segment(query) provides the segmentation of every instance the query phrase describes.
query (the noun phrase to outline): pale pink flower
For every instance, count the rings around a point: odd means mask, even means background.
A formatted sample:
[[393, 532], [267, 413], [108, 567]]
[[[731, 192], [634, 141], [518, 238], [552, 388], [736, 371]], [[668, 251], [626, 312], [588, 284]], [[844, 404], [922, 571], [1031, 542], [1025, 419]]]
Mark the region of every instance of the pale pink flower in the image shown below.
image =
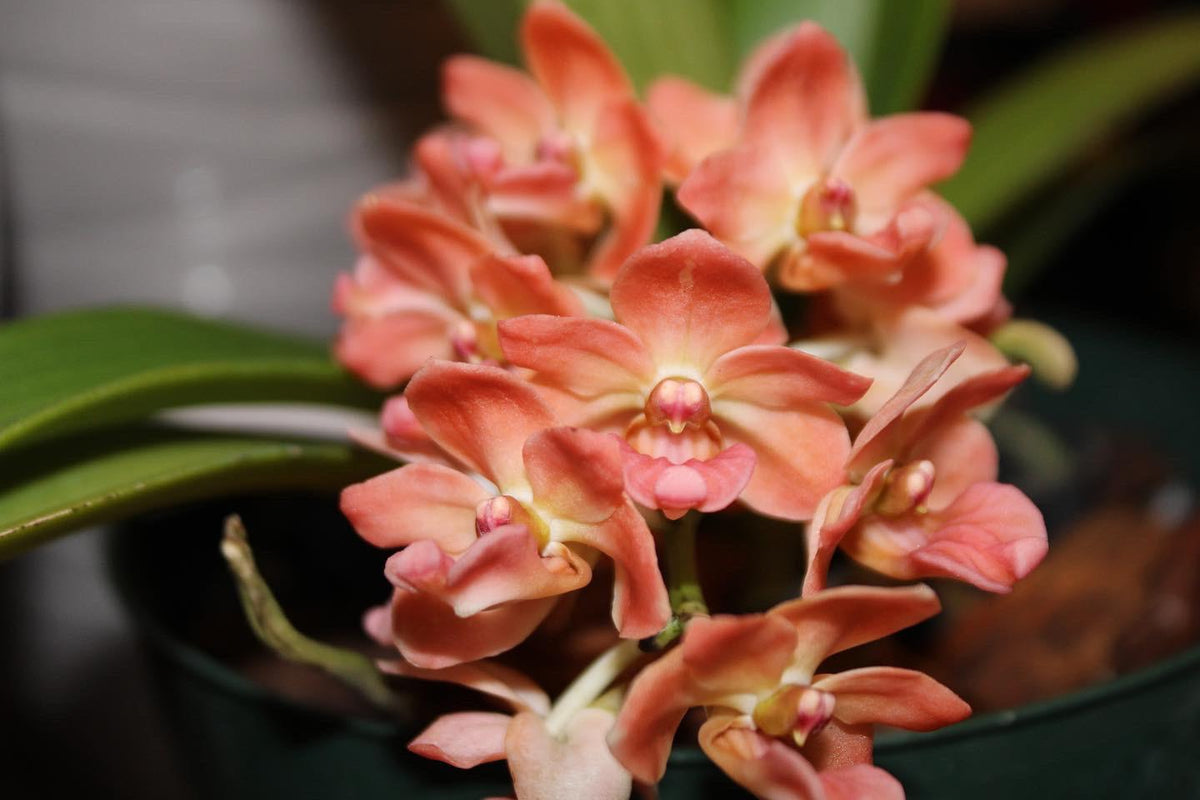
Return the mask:
[[614, 721], [613, 713], [599, 708], [587, 707], [572, 715], [562, 730], [549, 731], [546, 721], [550, 699], [523, 675], [488, 662], [462, 665], [445, 670], [416, 670], [401, 662], [386, 662], [380, 665], [386, 670], [410, 677], [455, 682], [486, 693], [509, 705], [514, 713], [484, 712], [461, 712], [442, 715], [423, 731], [408, 746], [412, 752], [465, 769], [493, 761], [507, 760], [517, 800], [558, 800], [565, 797], [626, 800], [632, 789], [632, 777], [614, 758], [604, 740]]
[[495, 367], [432, 361], [413, 378], [405, 392], [411, 411], [434, 444], [473, 474], [436, 463], [413, 463], [347, 488], [342, 494], [341, 508], [361, 536], [380, 547], [405, 547], [389, 559], [385, 573], [396, 589], [391, 606], [392, 634], [406, 660], [433, 668], [495, 654], [523, 640], [549, 612], [555, 597], [587, 585], [598, 552], [612, 557], [616, 570], [612, 617], [623, 637], [641, 638], [659, 631], [670, 613], [650, 531], [623, 491], [620, 445], [613, 437], [592, 431], [555, 427], [555, 418], [533, 388], [511, 373]]
[[[538, 0], [526, 12], [519, 30], [528, 73], [474, 56], [456, 56], [445, 62], [442, 93], [450, 115], [465, 126], [466, 134], [452, 135], [436, 144], [448, 153], [428, 161], [426, 171], [436, 173], [436, 183], [443, 188], [459, 183], [458, 192], [468, 193], [478, 186], [481, 207], [523, 252], [553, 252], [562, 258], [548, 258], [558, 271], [561, 260], [575, 260], [593, 277], [607, 283], [627, 257], [652, 238], [660, 203], [662, 154], [658, 140], [623, 68], [595, 32], [561, 3]], [[462, 177], [452, 179], [451, 161]]]
[[808, 529], [809, 566], [804, 588], [806, 594], [823, 589], [830, 558], [838, 546], [854, 559], [893, 578], [952, 577], [992, 592], [1006, 592], [1040, 562], [1047, 552], [1046, 528], [1039, 510], [1014, 486], [996, 483], [997, 451], [987, 428], [967, 412], [998, 400], [1030, 373], [1026, 366], [1014, 366], [980, 374], [951, 387], [934, 404], [914, 410], [915, 402], [946, 376], [951, 364], [963, 354], [963, 343], [930, 353], [914, 370], [902, 387], [858, 434], [846, 468], [852, 482], [831, 492], [822, 502]]
[[828, 656], [892, 633], [934, 615], [940, 607], [934, 592], [924, 585], [899, 588], [842, 587], [782, 604], [763, 614], [692, 619], [679, 646], [641, 672], [633, 681], [608, 740], [615, 756], [640, 782], [656, 783], [664, 773], [676, 730], [690, 706], [706, 706], [710, 717], [699, 732], [700, 746], [728, 775], [758, 796], [825, 800], [855, 797], [903, 798], [903, 791], [893, 778], [871, 764], [873, 724], [881, 724], [913, 730], [929, 730], [961, 720], [970, 713], [969, 706], [948, 689], [922, 673], [891, 667], [860, 668], [833, 674], [817, 674], [817, 668]]
[[466, 225], [388, 194], [369, 194], [357, 205], [352, 218], [353, 233], [362, 254], [352, 275], [340, 274], [334, 289], [334, 309], [347, 318], [334, 349], [339, 360], [366, 381], [380, 388], [391, 388], [408, 379], [429, 358], [486, 362], [500, 359], [495, 329], [497, 319], [531, 313], [580, 314], [583, 308], [571, 290], [556, 282], [539, 256], [497, 256], [491, 243]]
[[868, 280], [898, 275], [907, 260], [932, 245], [948, 221], [925, 204], [914, 202], [925, 188], [955, 173], [965, 157], [971, 130], [965, 120], [948, 114], [921, 112], [868, 120], [862, 87], [853, 66], [833, 37], [815, 23], [806, 22], [764, 44], [745, 73], [744, 112], [737, 143], [704, 159], [688, 176], [677, 191], [680, 203], [717, 237], [762, 269], [773, 268], [782, 286], [803, 291], [827, 289], [847, 281]]
[[863, 394], [868, 382], [827, 362], [779, 345], [761, 343], [765, 331], [778, 338], [783, 330], [772, 325], [772, 296], [760, 271], [702, 231], [692, 230], [640, 251], [626, 263], [612, 287], [611, 298], [615, 321], [535, 315], [501, 322], [500, 344], [509, 362], [529, 369], [568, 423], [622, 434], [626, 443], [625, 473], [628, 492], [639, 502], [677, 517], [690, 508], [713, 512], [740, 498], [760, 513], [791, 519], [808, 519], [821, 496], [840, 483], [850, 440], [844, 424], [829, 404], [850, 404]]

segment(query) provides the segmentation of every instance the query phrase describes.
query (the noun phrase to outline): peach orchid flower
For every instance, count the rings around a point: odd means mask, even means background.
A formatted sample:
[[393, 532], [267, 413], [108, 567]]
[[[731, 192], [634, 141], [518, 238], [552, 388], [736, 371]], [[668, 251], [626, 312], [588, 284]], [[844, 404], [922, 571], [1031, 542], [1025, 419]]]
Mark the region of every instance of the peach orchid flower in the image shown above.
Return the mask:
[[828, 404], [850, 404], [865, 392], [867, 381], [820, 359], [779, 345], [759, 343], [771, 320], [772, 296], [759, 270], [702, 231], [693, 230], [641, 250], [622, 267], [610, 294], [615, 321], [533, 315], [500, 323], [501, 349], [512, 364], [528, 368], [567, 422], [624, 435], [626, 486], [633, 499], [676, 518], [692, 508], [707, 512], [723, 508], [738, 498], [760, 513], [797, 520], [810, 518], [821, 496], [840, 482], [849, 439], [844, 423]]
[[598, 800], [627, 800], [633, 787], [630, 774], [613, 758], [605, 739], [615, 719], [611, 712], [594, 706], [580, 709], [559, 722], [551, 710], [548, 696], [522, 674], [489, 662], [462, 665], [445, 670], [415, 670], [401, 662], [382, 662], [381, 668], [403, 675], [458, 683], [483, 692], [509, 705], [513, 713], [471, 711], [446, 714], [437, 719], [408, 744], [409, 751], [465, 770], [484, 763], [507, 760], [517, 800], [557, 800], [564, 797], [591, 798]]
[[678, 191], [678, 201], [718, 238], [762, 269], [774, 266], [780, 284], [798, 291], [817, 291], [852, 280], [897, 276], [907, 259], [931, 246], [946, 223], [927, 206], [912, 201], [928, 186], [955, 173], [965, 157], [970, 137], [969, 123], [956, 116], [930, 112], [903, 114], [868, 121], [863, 90], [849, 58], [831, 35], [815, 23], [805, 22], [770, 42], [749, 76], [741, 131], [735, 146], [709, 156], [691, 172]]
[[540, 0], [526, 12], [519, 30], [528, 73], [475, 56], [456, 56], [445, 62], [442, 94], [450, 115], [466, 127], [467, 135], [444, 139], [455, 153], [454, 160], [469, 173], [468, 184], [481, 186], [485, 210], [524, 251], [554, 250], [557, 254], [582, 246], [589, 275], [607, 284], [628, 255], [651, 240], [661, 201], [661, 147], [646, 114], [637, 101], [631, 82], [612, 52], [588, 25], [560, 3]]
[[334, 292], [334, 309], [347, 318], [334, 349], [340, 362], [374, 386], [390, 389], [408, 379], [429, 358], [493, 362], [501, 357], [495, 338], [496, 320], [528, 313], [581, 314], [583, 306], [571, 290], [556, 282], [539, 256], [498, 256], [489, 241], [455, 220], [386, 194], [369, 194], [360, 202], [353, 213], [353, 231], [362, 254], [353, 275], [340, 274]]
[[699, 732], [700, 746], [726, 774], [759, 797], [816, 800], [856, 797], [903, 798], [898, 781], [872, 765], [873, 725], [880, 724], [920, 731], [931, 730], [961, 720], [971, 713], [969, 707], [949, 689], [922, 673], [891, 667], [873, 667], [819, 675], [816, 667], [830, 655], [882, 637], [934, 615], [941, 606], [930, 587], [920, 585], [901, 588], [842, 587], [779, 605], [764, 614], [699, 618], [690, 621], [679, 646], [641, 672], [632, 683], [608, 740], [615, 756], [640, 782], [655, 783], [663, 776], [675, 733], [689, 707], [706, 706], [709, 715]]
[[396, 588], [390, 607], [394, 641], [406, 659], [419, 666], [436, 667], [496, 654], [517, 644], [548, 614], [554, 598], [588, 584], [597, 554], [609, 555], [616, 567], [612, 618], [624, 638], [640, 638], [659, 632], [670, 613], [651, 532], [623, 491], [619, 442], [598, 432], [553, 426], [556, 420], [535, 389], [510, 372], [491, 366], [432, 361], [414, 376], [405, 394], [413, 414], [434, 443], [474, 475], [437, 463], [412, 463], [343, 490], [340, 507], [362, 537], [379, 547], [404, 547], [389, 559], [384, 573]]
[[963, 354], [962, 343], [931, 353], [914, 370], [905, 384], [862, 429], [855, 441], [846, 467], [852, 483], [834, 490], [822, 502], [808, 530], [809, 565], [804, 584], [805, 595], [823, 589], [830, 560], [839, 545], [853, 559], [898, 580], [949, 576], [990, 592], [1006, 592], [1040, 562], [1047, 552], [1047, 535], [1042, 515], [1031, 501], [1013, 486], [996, 483], [997, 448], [985, 426], [967, 412], [998, 399], [1030, 374], [1027, 366], [1014, 366], [980, 374], [953, 387], [930, 406], [913, 411], [912, 405], [945, 375], [951, 364]]

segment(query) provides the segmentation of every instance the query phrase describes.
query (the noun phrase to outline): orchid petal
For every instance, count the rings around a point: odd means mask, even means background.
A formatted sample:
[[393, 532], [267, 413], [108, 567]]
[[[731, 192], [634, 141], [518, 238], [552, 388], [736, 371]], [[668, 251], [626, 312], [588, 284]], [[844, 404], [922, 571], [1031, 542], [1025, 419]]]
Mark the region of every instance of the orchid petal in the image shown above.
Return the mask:
[[661, 206], [662, 194], [661, 170], [665, 155], [645, 113], [634, 100], [608, 105], [599, 116], [588, 150], [584, 180], [605, 202], [611, 218], [610, 228], [594, 247], [589, 259], [589, 274], [594, 278], [608, 284], [628, 258], [652, 240]]
[[965, 343], [959, 342], [932, 352], [917, 364], [898, 391], [882, 405], [857, 435], [850, 453], [848, 464], [851, 473], [860, 472], [881, 460], [879, 456], [880, 447], [871, 447], [879, 439], [885, 449], [887, 445], [886, 438], [907, 409], [933, 386], [965, 349]]
[[700, 747], [718, 767], [736, 782], [763, 800], [828, 800], [816, 770], [798, 751], [778, 740], [767, 737], [756, 731], [747, 721], [728, 715], [719, 715], [711, 718], [700, 727], [699, 740]]
[[894, 115], [869, 122], [852, 137], [840, 154], [830, 173], [854, 188], [858, 213], [867, 217], [884, 218], [893, 215], [901, 205], [923, 189], [955, 174], [965, 158], [971, 135], [970, 123], [960, 117], [937, 111]]
[[647, 89], [646, 101], [649, 111], [668, 146], [670, 155], [665, 167], [665, 173], [669, 180], [678, 185], [694, 167], [709, 155], [732, 146], [737, 137], [739, 124], [737, 103], [731, 98], [711, 92], [685, 79], [674, 76], [665, 76], [654, 81]]
[[392, 628], [395, 644], [404, 658], [414, 665], [431, 669], [439, 669], [496, 655], [510, 649], [525, 639], [549, 615], [558, 598], [553, 597], [509, 604], [465, 618], [457, 616], [450, 605], [427, 593], [398, 589], [392, 600]]
[[660, 366], [678, 364], [704, 370], [723, 353], [756, 340], [770, 320], [772, 298], [767, 283], [756, 268], [701, 230], [690, 230], [657, 244], [644, 248], [626, 262], [612, 287], [611, 302], [617, 321], [632, 330], [640, 338]]
[[643, 345], [627, 328], [607, 320], [532, 315], [503, 321], [499, 325], [500, 343], [506, 358], [515, 365], [535, 370], [538, 381], [564, 390], [581, 398], [595, 398], [615, 394], [627, 394], [635, 408], [641, 408], [641, 386], [653, 377], [654, 367]]
[[532, 164], [503, 169], [485, 180], [487, 211], [501, 220], [533, 221], [547, 224], [586, 234], [595, 233], [603, 223], [603, 209], [578, 194], [579, 175], [572, 166], [553, 161], [540, 161]]
[[817, 677], [812, 687], [835, 694], [834, 715], [847, 725], [880, 724], [915, 731], [930, 731], [965, 719], [971, 712], [970, 706], [949, 689], [926, 674], [911, 670], [892, 667], [867, 667]]
[[1046, 528], [1041, 513], [1025, 495], [1013, 486], [993, 483], [980, 483], [972, 486], [945, 509], [924, 514], [914, 513], [894, 518], [871, 516], [843, 542], [843, 547], [851, 557], [879, 571], [901, 579], [921, 577], [950, 577], [970, 583], [986, 591], [1005, 593], [1040, 562], [1047, 552]]
[[446, 682], [466, 687], [503, 701], [512, 707], [515, 712], [528, 711], [543, 715], [549, 712], [550, 704], [547, 694], [524, 674], [507, 666], [486, 660], [452, 666], [441, 669], [428, 669], [417, 667], [397, 659], [377, 661], [380, 670], [388, 674], [428, 681]]
[[410, 751], [427, 758], [440, 761], [462, 769], [468, 769], [480, 764], [505, 759], [505, 736], [513, 718], [506, 714], [487, 712], [459, 712], [439, 717], [407, 746]]
[[796, 649], [795, 668], [811, 677], [820, 662], [831, 655], [883, 637], [927, 619], [940, 611], [940, 602], [931, 588], [923, 584], [894, 588], [847, 586], [828, 589], [809, 597], [776, 605], [768, 614], [785, 618], [794, 625], [799, 637]]
[[591, 570], [586, 561], [573, 554], [568, 548], [560, 548], [554, 555], [542, 556], [537, 539], [524, 525], [508, 525], [482, 535], [457, 561], [444, 557], [438, 561], [421, 541], [392, 556], [384, 569], [390, 581], [401, 587], [410, 587], [437, 597], [450, 605], [459, 617], [470, 617], [482, 611], [515, 601], [532, 600], [564, 594], [581, 588], [591, 580]]
[[936, 511], [947, 507], [972, 486], [978, 483], [994, 482], [997, 476], [999, 459], [996, 445], [987, 427], [981, 422], [971, 417], [962, 416], [957, 420], [947, 420], [906, 450], [907, 459], [910, 463], [920, 460], [927, 460], [934, 465], [936, 478], [923, 506]]
[[616, 437], [584, 429], [560, 427], [539, 432], [528, 439], [523, 448], [524, 462], [535, 505], [550, 512], [557, 518], [592, 524], [604, 522], [625, 503], [620, 442]]
[[479, 484], [465, 475], [442, 465], [425, 463], [407, 465], [346, 488], [341, 492], [340, 505], [342, 511], [361, 537], [378, 547], [393, 548], [402, 547], [418, 540], [431, 539], [447, 552], [460, 554], [475, 541], [475, 509], [489, 495]]
[[772, 159], [772, 151], [762, 146], [741, 145], [710, 156], [693, 169], [677, 190], [676, 197], [678, 203], [731, 249], [764, 270], [783, 249], [797, 240], [795, 221], [800, 206], [793, 189]]
[[421, 425], [438, 445], [507, 492], [506, 487], [524, 486], [525, 480], [520, 454], [525, 441], [533, 434], [554, 424], [553, 416], [534, 388], [513, 374], [494, 367], [433, 361], [425, 366], [413, 377], [405, 392], [411, 408]]
[[559, 3], [540, 2], [533, 5], [524, 16], [520, 32], [522, 47], [529, 70], [546, 93], [559, 115], [566, 129], [579, 135], [588, 135], [601, 109], [611, 101], [633, 98], [633, 89], [620, 64], [600, 37], [580, 18]]
[[361, 250], [376, 258], [381, 264], [412, 285], [422, 288], [456, 306], [461, 306], [469, 295], [470, 288], [468, 271], [471, 263], [492, 249], [488, 241], [470, 229], [447, 216], [378, 194], [369, 194], [358, 203], [352, 219], [353, 232]]
[[808, 558], [802, 593], [806, 597], [825, 589], [828, 569], [834, 553], [845, 535], [859, 520], [867, 504], [879, 491], [893, 462], [888, 460], [875, 465], [855, 487], [844, 486], [834, 490], [821, 501], [808, 528], [806, 540]]
[[639, 672], [631, 685], [607, 739], [610, 750], [619, 762], [641, 783], [656, 784], [665, 772], [675, 733], [688, 709], [694, 702], [680, 650], [671, 651]]
[[811, 291], [834, 287], [846, 282], [874, 284], [894, 282], [899, 279], [906, 264], [927, 250], [937, 239], [942, 221], [924, 206], [915, 204], [881, 221], [881, 227], [858, 234], [845, 231], [816, 231], [807, 236], [805, 249], [793, 251], [779, 263], [778, 278], [781, 284], [796, 291]]
[[740, 499], [759, 513], [784, 519], [806, 520], [811, 518], [821, 498], [845, 480], [844, 463], [850, 448], [849, 436], [843, 419], [825, 404], [814, 402], [796, 405], [788, 409], [764, 408], [750, 403], [723, 398], [713, 402], [713, 415], [722, 433], [728, 440], [745, 444], [753, 450], [757, 459], [755, 470]]
[[532, 160], [539, 137], [554, 128], [554, 110], [536, 82], [522, 71], [475, 56], [459, 55], [447, 59], [442, 69], [442, 95], [449, 114], [499, 142], [508, 161], [520, 162]]
[[615, 572], [612, 611], [614, 624], [622, 637], [638, 639], [653, 635], [662, 629], [670, 618], [670, 606], [666, 588], [658, 566], [654, 540], [644, 520], [634, 507], [627, 502], [600, 525], [565, 524], [556, 533], [556, 538], [585, 544], [603, 553], [613, 561]]
[[825, 794], [825, 800], [904, 800], [905, 796], [903, 788], [898, 780], [881, 768], [866, 764], [860, 764], [845, 768], [820, 771], [819, 775]]
[[490, 255], [481, 259], [472, 266], [470, 272], [476, 295], [492, 310], [495, 320], [532, 314], [547, 314], [580, 317], [583, 313], [582, 303], [570, 289], [554, 280], [544, 261], [536, 255], [507, 257]]
[[613, 716], [610, 712], [595, 708], [584, 708], [572, 717], [562, 737], [552, 737], [541, 717], [531, 713], [517, 714], [508, 730], [505, 746], [517, 796], [523, 800], [559, 800], [564, 797], [593, 798], [597, 800], [627, 800], [632, 789], [632, 778], [608, 749], [605, 738], [613, 723]]
[[874, 726], [869, 724], [855, 725], [848, 725], [837, 717], [835, 697], [835, 713], [824, 728], [809, 737], [801, 751], [814, 767], [823, 772], [841, 770], [859, 765], [871, 765], [873, 758]]
[[791, 661], [797, 640], [795, 629], [779, 616], [768, 614], [720, 616], [693, 619], [688, 625], [680, 649], [684, 663], [688, 668], [695, 692], [713, 701], [724, 695], [756, 692], [775, 687]]
[[813, 402], [849, 405], [859, 399], [870, 386], [870, 380], [846, 371], [832, 363], [798, 350], [770, 345], [749, 345], [726, 353], [717, 360], [705, 375], [705, 383], [713, 399], [729, 398], [769, 408], [786, 409]]
[[842, 365], [849, 370], [876, 379], [871, 387], [852, 409], [857, 413], [866, 416], [873, 415], [902, 386], [914, 367], [930, 353], [958, 342], [965, 343], [964, 352], [948, 370], [944, 376], [910, 408], [928, 407], [954, 386], [971, 376], [1009, 366], [1003, 355], [986, 339], [940, 316], [936, 311], [917, 307], [908, 309], [899, 315], [877, 321], [875, 334], [880, 345], [879, 352], [858, 351]]
[[380, 317], [350, 318], [343, 326], [334, 345], [334, 355], [342, 365], [376, 388], [385, 389], [394, 388], [409, 378], [429, 359], [453, 359], [455, 355], [451, 339], [457, 320], [445, 312], [410, 310], [403, 313], [390, 313]]
[[831, 35], [815, 23], [805, 22], [793, 29], [761, 66], [748, 96], [743, 136], [749, 140], [770, 142], [778, 152], [778, 168], [790, 177], [813, 176], [822, 173], [832, 165], [836, 154], [860, 121], [862, 99], [853, 68], [845, 52]]

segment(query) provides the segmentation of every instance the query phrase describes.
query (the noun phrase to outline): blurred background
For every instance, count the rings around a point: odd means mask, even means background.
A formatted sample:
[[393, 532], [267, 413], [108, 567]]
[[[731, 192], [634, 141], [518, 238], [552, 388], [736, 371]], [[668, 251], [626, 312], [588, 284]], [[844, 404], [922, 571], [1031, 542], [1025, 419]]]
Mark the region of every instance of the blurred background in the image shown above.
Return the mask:
[[[6, 318], [95, 304], [152, 302], [327, 338], [336, 328], [327, 300], [333, 276], [352, 262], [343, 216], [358, 193], [405, 170], [406, 149], [420, 131], [439, 120], [437, 65], [445, 55], [472, 47], [450, 10], [434, 0], [105, 0], [0, 0], [0, 308]], [[0, 566], [0, 762], [5, 797], [185, 797], [128, 628], [105, 582], [96, 537], [84, 533]], [[1033, 193], [1019, 211], [991, 221], [979, 238], [1003, 246], [1020, 270], [1013, 296], [1021, 316], [1058, 309], [1163, 335], [1193, 350], [1200, 341], [1200, 200], [1200, 96], [1192, 84], [1080, 158], [1066, 177], [1074, 193]], [[1190, 4], [1168, 0], [957, 0], [925, 107], [956, 111], [1064, 43], [1126, 28]]]

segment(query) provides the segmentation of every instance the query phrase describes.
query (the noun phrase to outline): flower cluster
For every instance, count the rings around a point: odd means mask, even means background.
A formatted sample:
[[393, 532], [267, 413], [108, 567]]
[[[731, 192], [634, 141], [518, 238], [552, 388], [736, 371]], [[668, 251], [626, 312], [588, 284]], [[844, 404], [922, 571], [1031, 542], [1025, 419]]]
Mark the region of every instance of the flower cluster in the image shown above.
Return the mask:
[[[677, 77], [662, 77], [640, 99], [616, 58], [589, 27], [556, 1], [540, 0], [523, 17], [521, 41], [528, 72], [465, 55], [445, 64], [443, 94], [451, 122], [418, 140], [412, 177], [367, 194], [352, 214], [360, 260], [335, 286], [334, 305], [346, 320], [335, 350], [343, 364], [376, 387], [398, 391], [364, 441], [407, 463], [344, 491], [341, 507], [362, 538], [395, 552], [386, 563], [392, 598], [366, 615], [367, 631], [399, 656], [382, 664], [394, 674], [463, 684], [495, 697], [513, 713], [461, 712], [440, 717], [410, 745], [414, 752], [462, 767], [507, 758], [518, 798], [620, 798], [663, 777], [676, 729], [692, 706], [707, 709], [699, 746], [733, 779], [763, 798], [902, 797], [898, 782], [870, 763], [874, 724], [926, 731], [965, 718], [970, 708], [947, 688], [920, 673], [883, 666], [823, 675], [816, 670], [826, 657], [922, 621], [940, 609], [928, 586], [826, 588], [835, 551], [893, 579], [952, 578], [1004, 593], [1044, 557], [1047, 537], [1039, 511], [1017, 489], [996, 482], [996, 448], [978, 416], [1025, 378], [986, 338], [1010, 313], [1000, 290], [1003, 254], [975, 242], [964, 219], [929, 187], [957, 171], [968, 149], [969, 125], [946, 113], [912, 113], [871, 120], [856, 71], [831, 34], [807, 22], [768, 39], [746, 62], [731, 96], [716, 95]], [[690, 564], [696, 517], [733, 507], [796, 523], [809, 551], [801, 595], [758, 615], [709, 615]], [[603, 560], [613, 568], [611, 622], [622, 641], [598, 659], [554, 702], [525, 676], [490, 660], [521, 643], [591, 579]], [[664, 190], [695, 220], [696, 228], [653, 242]], [[781, 319], [775, 292], [807, 294], [806, 319]], [[738, 516], [723, 513], [710, 522], [737, 525]]]

